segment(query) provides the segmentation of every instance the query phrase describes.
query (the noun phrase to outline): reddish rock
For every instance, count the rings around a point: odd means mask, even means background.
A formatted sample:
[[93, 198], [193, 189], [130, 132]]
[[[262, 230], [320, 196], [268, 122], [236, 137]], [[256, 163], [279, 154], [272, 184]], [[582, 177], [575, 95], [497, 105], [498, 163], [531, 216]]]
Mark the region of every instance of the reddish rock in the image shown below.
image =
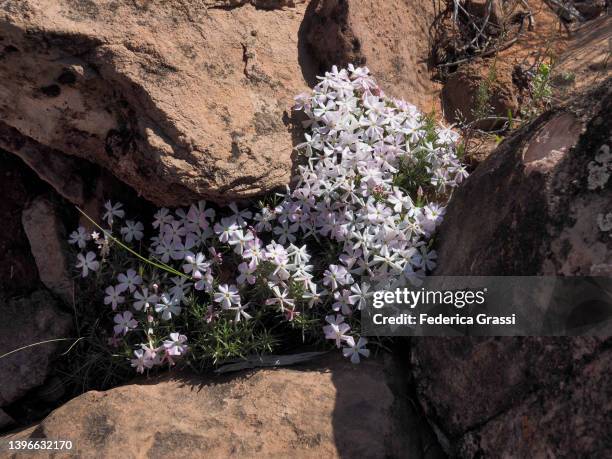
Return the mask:
[[435, 16], [435, 9], [431, 2], [388, 0], [382, 2], [371, 0], [314, 0], [311, 4], [313, 14], [306, 26], [306, 37], [315, 57], [319, 62], [323, 70], [328, 70], [332, 65], [343, 66], [351, 64], [368, 66], [385, 91], [391, 96], [401, 98], [418, 106], [424, 112], [438, 106], [438, 87], [431, 79], [427, 63], [429, 50], [429, 28]]
[[[0, 132], [11, 130], [11, 136], [0, 135], [0, 147], [20, 155], [44, 176], [49, 167], [26, 153], [39, 149], [44, 156], [56, 151], [65, 156], [83, 158], [112, 172], [144, 197], [160, 205], [184, 205], [203, 197], [223, 201], [249, 197], [288, 183], [291, 173], [294, 129], [290, 114], [294, 96], [308, 89], [307, 79], [312, 77], [307, 53], [301, 51], [298, 34], [307, 5], [296, 1], [262, 1], [148, 2], [128, 0], [91, 2], [84, 0], [14, 0], [5, 5], [0, 17], [3, 89], [0, 93]], [[83, 198], [76, 181], [68, 194], [76, 203]], [[75, 170], [58, 158], [52, 169]], [[49, 183], [61, 182], [61, 176]]]
[[[612, 182], [596, 189], [589, 186], [589, 165], [598, 154], [610, 148], [612, 125], [612, 78], [597, 86], [576, 91], [572, 99], [542, 115], [507, 138], [454, 193], [438, 234], [438, 266], [435, 275], [494, 276], [564, 275], [569, 276], [612, 275], [612, 238], [598, 227], [598, 215], [609, 212], [612, 201]], [[413, 340], [413, 368], [419, 399], [449, 453], [461, 457], [606, 457], [611, 454], [608, 428], [611, 396], [609, 379], [612, 357], [609, 337], [553, 338], [465, 338], [423, 338]]]
[[597, 190], [588, 189], [589, 164], [602, 149], [611, 148], [612, 80], [598, 88], [566, 105], [548, 112], [504, 141], [475, 171], [454, 194], [439, 231], [437, 275], [590, 275], [604, 266], [612, 267], [612, 238], [598, 227], [598, 215], [611, 212], [612, 186]]
[[504, 63], [478, 60], [464, 65], [449, 76], [442, 90], [442, 104], [446, 118], [451, 122], [470, 123], [480, 120], [471, 127], [489, 130], [498, 128], [504, 124], [504, 120], [495, 120], [490, 117], [496, 117], [507, 118], [509, 113], [513, 116], [517, 114], [519, 108], [516, 89], [512, 81], [512, 68]]
[[71, 439], [82, 457], [159, 457], [172, 458], [285, 457], [308, 458], [365, 457], [371, 458], [402, 457], [436, 457], [437, 447], [426, 424], [415, 412], [405, 393], [406, 382], [396, 368], [372, 359], [355, 366], [337, 356], [321, 366], [254, 370], [237, 376], [208, 379], [183, 375], [170, 375], [146, 381], [142, 380], [104, 392], [88, 392], [57, 409], [38, 425], [2, 439], [45, 438]]
[[588, 337], [573, 341], [563, 337], [552, 338], [546, 337], [523, 338], [505, 337], [487, 337], [477, 338], [449, 337], [445, 338], [415, 338], [413, 349], [413, 371], [418, 382], [417, 388], [428, 414], [435, 419], [449, 436], [455, 438], [518, 404], [534, 389], [557, 384], [580, 365], [599, 352], [605, 339]]
[[612, 444], [610, 440], [609, 423], [612, 410], [612, 386], [610, 382], [610, 374], [612, 370], [612, 353], [608, 350], [592, 361], [587, 363], [568, 380], [562, 380], [543, 391], [528, 395], [524, 402], [514, 407], [502, 416], [493, 419], [477, 431], [468, 433], [462, 441], [459, 454], [464, 457], [473, 457], [482, 451], [500, 452], [505, 445], [512, 445], [512, 449], [506, 450], [508, 457], [544, 457], [548, 455], [572, 457], [612, 457]]

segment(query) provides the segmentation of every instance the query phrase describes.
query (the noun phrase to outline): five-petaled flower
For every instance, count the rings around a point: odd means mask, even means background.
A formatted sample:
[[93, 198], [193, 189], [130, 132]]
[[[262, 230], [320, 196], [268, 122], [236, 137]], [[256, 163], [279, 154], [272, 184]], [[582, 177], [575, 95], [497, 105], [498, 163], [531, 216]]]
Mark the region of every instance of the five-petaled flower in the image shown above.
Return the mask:
[[114, 316], [114, 323], [115, 321], [114, 329], [115, 335], [125, 335], [131, 330], [137, 327], [138, 323], [134, 318], [132, 313], [129, 311], [124, 311], [123, 313], [119, 313]]
[[237, 289], [234, 285], [220, 284], [218, 290], [214, 295], [214, 301], [220, 303], [221, 307], [225, 309], [231, 308], [233, 304], [240, 304], [240, 296]]
[[360, 337], [357, 343], [355, 343], [354, 338], [350, 336], [344, 340], [347, 345], [348, 346], [343, 348], [343, 355], [346, 357], [350, 357], [351, 362], [356, 364], [360, 362], [360, 354], [365, 357], [369, 357], [370, 351], [364, 347], [367, 345], [367, 339]]
[[114, 218], [122, 218], [125, 216], [125, 212], [126, 211], [122, 210], [123, 204], [119, 203], [112, 204], [111, 201], [107, 201], [104, 206], [106, 211], [103, 215], [103, 219], [107, 222], [109, 226], [113, 226]]
[[89, 271], [97, 271], [100, 265], [96, 258], [96, 253], [90, 251], [85, 254], [86, 255], [80, 254], [77, 255], [77, 260], [76, 267], [82, 269], [82, 277], [86, 277], [89, 273]]

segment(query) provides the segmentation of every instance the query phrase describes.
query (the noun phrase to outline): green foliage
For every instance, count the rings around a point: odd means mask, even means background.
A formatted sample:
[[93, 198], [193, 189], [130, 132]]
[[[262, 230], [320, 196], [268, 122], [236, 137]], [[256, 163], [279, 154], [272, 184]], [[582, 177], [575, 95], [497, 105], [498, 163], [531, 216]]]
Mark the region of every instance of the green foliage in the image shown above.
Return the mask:
[[264, 325], [263, 311], [258, 311], [254, 317], [254, 320], [234, 322], [225, 318], [221, 318], [209, 323], [206, 319], [206, 307], [195, 307], [188, 308], [187, 321], [192, 321], [184, 327], [190, 334], [192, 351], [188, 355], [188, 365], [199, 371], [203, 371], [218, 363], [238, 358], [245, 358], [250, 355], [257, 354], [271, 353], [279, 341]]
[[433, 198], [437, 195], [435, 188], [430, 182], [431, 172], [431, 165], [428, 159], [428, 156], [432, 149], [438, 146], [439, 137], [436, 128], [436, 115], [434, 111], [424, 116], [421, 121], [424, 123], [423, 128], [426, 134], [412, 151], [412, 155], [408, 155], [400, 159], [398, 171], [393, 180], [393, 185], [400, 188], [413, 199], [417, 206], [421, 206], [425, 204], [424, 197]]
[[531, 86], [532, 99], [536, 102], [541, 101], [548, 102], [552, 95], [552, 88], [550, 82], [551, 76], [552, 64], [548, 64], [543, 62], [538, 65], [536, 73], [532, 81]]
[[476, 120], [487, 118], [491, 114], [492, 110], [490, 103], [492, 87], [497, 79], [496, 61], [494, 60], [485, 79], [481, 80], [477, 89], [474, 105], [472, 112], [473, 118]]
[[522, 114], [524, 118], [523, 122], [526, 123], [533, 119], [549, 108], [552, 98], [553, 93], [552, 80], [552, 76], [554, 67], [554, 63], [551, 58], [548, 62], [542, 61], [537, 64], [535, 73], [530, 85], [530, 97], [528, 102], [522, 110]]

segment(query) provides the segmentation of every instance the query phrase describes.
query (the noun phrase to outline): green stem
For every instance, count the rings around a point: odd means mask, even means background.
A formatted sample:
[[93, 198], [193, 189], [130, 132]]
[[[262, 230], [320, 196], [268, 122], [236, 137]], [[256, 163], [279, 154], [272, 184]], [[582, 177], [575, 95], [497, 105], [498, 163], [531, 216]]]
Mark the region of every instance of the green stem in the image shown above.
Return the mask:
[[157, 263], [152, 261], [149, 259], [144, 257], [126, 245], [116, 238], [110, 233], [99, 225], [93, 219], [77, 206], [75, 206], [80, 213], [97, 228], [104, 233], [104, 235], [110, 239], [122, 248], [126, 250], [140, 260], [153, 266], [159, 269], [161, 269], [170, 273], [187, 279], [191, 279], [191, 277], [161, 262]]
[[18, 352], [35, 346], [54, 342], [65, 341], [73, 340], [75, 338], [60, 338], [58, 339], [53, 339], [39, 342], [27, 345], [11, 351], [2, 355], [0, 355], [0, 359], [1, 359]]

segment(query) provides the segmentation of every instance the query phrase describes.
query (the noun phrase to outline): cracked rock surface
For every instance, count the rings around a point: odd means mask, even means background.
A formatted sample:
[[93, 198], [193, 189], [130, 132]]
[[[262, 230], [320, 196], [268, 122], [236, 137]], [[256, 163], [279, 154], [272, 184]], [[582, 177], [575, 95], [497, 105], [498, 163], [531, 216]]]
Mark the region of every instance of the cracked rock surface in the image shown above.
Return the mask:
[[413, 370], [417, 384], [417, 393], [428, 418], [437, 428], [441, 442], [452, 457], [609, 457], [612, 452], [609, 428], [612, 393], [609, 382], [609, 375], [612, 368], [611, 340], [607, 338], [589, 337], [532, 337], [528, 338], [500, 337], [474, 338], [455, 337], [451, 338], [420, 338], [413, 341]]
[[[545, 113], [507, 138], [475, 171], [458, 190], [449, 203], [444, 221], [440, 228], [437, 248], [439, 265], [434, 274], [444, 276], [608, 276], [612, 273], [612, 238], [598, 226], [598, 216], [611, 210], [612, 187], [594, 188], [590, 185], [589, 166], [603, 152], [609, 151], [612, 114], [612, 80], [609, 74], [599, 85], [579, 91], [566, 103]], [[609, 457], [612, 453], [609, 428], [612, 395], [609, 377], [612, 368], [611, 337], [569, 337], [489, 337], [425, 338], [415, 339], [412, 351], [413, 369], [419, 399], [429, 420], [435, 425], [447, 452], [459, 457]], [[575, 301], [569, 314], [554, 310], [570, 328], [592, 313], [603, 322], [610, 319], [609, 314], [593, 303]]]
[[233, 375], [208, 378], [179, 374], [146, 380], [142, 378], [130, 384], [103, 392], [90, 391], [72, 400], [56, 410], [38, 425], [7, 436], [2, 439], [51, 438], [72, 438], [81, 457], [156, 457], [175, 458], [196, 457], [225, 458], [231, 457], [300, 458], [332, 458], [349, 457], [372, 458], [407, 457], [416, 459], [442, 457], [432, 433], [406, 397], [406, 381], [390, 359], [370, 359], [357, 366], [335, 355], [323, 361], [304, 366], [254, 370]]
[[[291, 174], [293, 138], [291, 108], [294, 96], [308, 89], [303, 71], [309, 69], [306, 54], [298, 52], [298, 33], [306, 5], [295, 1], [203, 2], [174, 0], [165, 2], [65, 0], [16, 0], [2, 3], [0, 10], [0, 76], [3, 82], [0, 95], [0, 147], [18, 155], [35, 165], [34, 149], [57, 157], [64, 169], [65, 158], [79, 157], [106, 168], [146, 198], [160, 205], [179, 206], [204, 197], [221, 201], [252, 196], [288, 183]], [[76, 203], [82, 198], [78, 189], [66, 191], [66, 197]]]
[[[421, 6], [409, 2], [348, 2], [348, 10], [336, 18], [334, 2], [287, 0], [172, 0], [157, 2], [138, 0], [8, 0], [0, 4], [0, 148], [17, 155], [68, 200], [81, 206], [88, 198], [87, 162], [107, 170], [156, 205], [177, 206], [208, 198], [221, 203], [255, 196], [289, 184], [295, 164], [294, 145], [301, 140], [301, 124], [292, 111], [294, 97], [316, 82], [315, 76], [335, 64], [366, 63], [391, 95], [405, 98], [426, 110], [434, 92], [422, 58], [427, 54], [426, 23]], [[331, 63], [327, 47], [342, 54], [340, 61]], [[357, 54], [346, 48], [348, 38], [351, 46], [360, 46]]]

